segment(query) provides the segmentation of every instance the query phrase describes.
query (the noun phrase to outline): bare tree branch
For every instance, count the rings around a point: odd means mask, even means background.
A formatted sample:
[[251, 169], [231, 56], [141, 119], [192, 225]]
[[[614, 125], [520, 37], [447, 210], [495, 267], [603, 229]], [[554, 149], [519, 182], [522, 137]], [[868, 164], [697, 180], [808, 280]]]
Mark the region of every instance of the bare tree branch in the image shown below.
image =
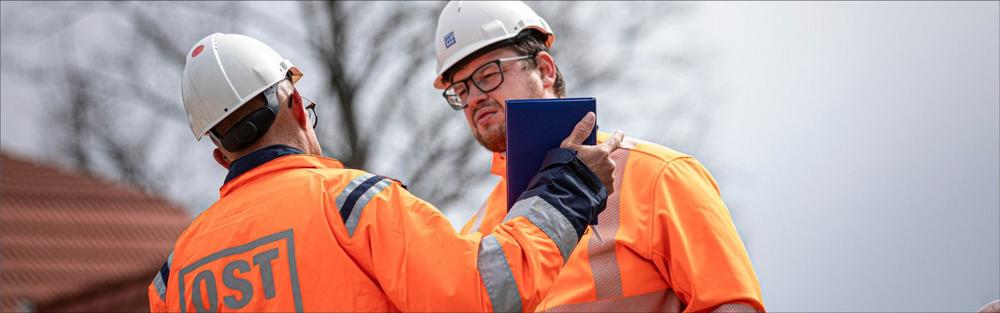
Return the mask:
[[[349, 167], [398, 174], [416, 194], [444, 209], [466, 196], [470, 185], [482, 182], [489, 174], [488, 161], [478, 157], [485, 152], [468, 132], [461, 113], [450, 110], [428, 81], [429, 73], [421, 73], [434, 65], [433, 34], [437, 17], [445, 3], [377, 2], [301, 2], [289, 8], [300, 16], [280, 16], [269, 8], [285, 4], [236, 3], [112, 3], [57, 5], [59, 14], [42, 9], [22, 17], [3, 12], [5, 44], [9, 25], [41, 16], [57, 16], [61, 23], [40, 23], [23, 37], [76, 31], [76, 24], [61, 21], [77, 21], [94, 12], [120, 17], [116, 30], [131, 40], [130, 44], [64, 46], [51, 52], [62, 60], [61, 66], [38, 64], [8, 67], [3, 70], [41, 78], [40, 88], [56, 86], [60, 100], [52, 116], [63, 139], [56, 142], [58, 153], [79, 169], [102, 173], [158, 193], [185, 179], [184, 168], [170, 162], [154, 162], [156, 147], [178, 140], [152, 129], [186, 128], [177, 85], [189, 45], [200, 37], [213, 32], [238, 32], [251, 27], [272, 34], [276, 44], [293, 45], [304, 40], [311, 60], [295, 64], [318, 63], [319, 69], [306, 71], [318, 73], [320, 126], [317, 130], [322, 147]], [[553, 52], [570, 88], [577, 94], [595, 93], [596, 89], [631, 83], [628, 70], [641, 55], [632, 46], [650, 39], [648, 30], [679, 11], [679, 5], [667, 3], [614, 4], [590, 3], [566, 2], [530, 3], [557, 31], [557, 42]], [[690, 112], [688, 119], [697, 120], [699, 116], [686, 106], [669, 106], [669, 114]], [[4, 46], [4, 61], [33, 59], [9, 55], [12, 50]], [[188, 145], [176, 151], [189, 151], [195, 144], [187, 140]], [[594, 20], [610, 21], [594, 28]], [[643, 66], [664, 66], [661, 62]]]
[[[88, 81], [79, 72], [68, 70], [63, 72], [66, 85], [65, 110], [58, 112], [54, 115], [55, 125], [64, 125], [68, 127], [62, 133], [64, 139], [60, 144], [75, 168], [87, 174], [91, 173], [93, 167], [90, 152], [86, 147], [87, 138], [92, 128], [89, 117], [94, 109], [94, 103], [90, 98], [88, 93], [89, 87]], [[68, 68], [73, 61], [67, 60], [68, 56], [63, 54], [62, 62], [63, 66]], [[72, 46], [71, 40], [65, 40], [67, 46]]]
[[137, 32], [143, 34], [148, 42], [152, 43], [156, 48], [151, 50], [159, 55], [160, 58], [169, 62], [172, 66], [179, 67], [183, 67], [185, 62], [185, 45], [174, 41], [173, 37], [157, 23], [151, 23], [152, 17], [146, 13], [142, 7], [135, 5], [131, 5], [130, 15]]

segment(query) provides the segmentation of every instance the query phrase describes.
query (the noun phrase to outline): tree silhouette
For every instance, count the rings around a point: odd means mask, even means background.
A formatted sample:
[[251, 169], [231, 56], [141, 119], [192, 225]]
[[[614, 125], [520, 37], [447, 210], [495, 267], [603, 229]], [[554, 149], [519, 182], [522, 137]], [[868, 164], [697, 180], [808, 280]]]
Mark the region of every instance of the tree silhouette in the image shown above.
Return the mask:
[[[461, 114], [450, 109], [432, 86], [434, 67], [433, 39], [436, 21], [444, 2], [335, 2], [270, 3], [247, 2], [175, 3], [90, 2], [5, 4], [3, 15], [3, 70], [37, 82], [32, 92], [50, 95], [48, 128], [56, 139], [46, 143], [53, 152], [50, 156], [81, 171], [106, 176], [159, 193], [164, 193], [196, 210], [214, 196], [221, 178], [194, 180], [213, 166], [205, 151], [207, 146], [192, 142], [180, 101], [179, 84], [185, 53], [195, 41], [213, 32], [242, 33], [261, 38], [303, 69], [316, 88], [319, 118], [318, 135], [325, 152], [348, 165], [397, 178], [409, 185], [412, 192], [445, 210], [466, 197], [471, 187], [482, 185], [488, 174], [488, 154], [471, 138]], [[665, 57], [630, 48], [657, 38], [652, 35], [670, 19], [688, 11], [685, 3], [616, 3], [536, 2], [528, 4], [548, 20], [558, 35], [553, 53], [565, 76], [570, 95], [586, 95], [628, 87], [657, 89], [662, 82], [646, 81], [629, 75], [629, 67], [641, 66], [671, 70], [669, 62], [654, 62]], [[673, 119], [698, 120], [704, 115], [677, 99], [649, 103], [657, 111], [670, 109]], [[15, 47], [41, 41], [57, 46], [40, 53], [20, 53]], [[638, 110], [616, 114], [628, 118], [646, 117]], [[670, 138], [655, 131], [651, 139]], [[306, 60], [293, 59], [288, 54], [297, 54]]]

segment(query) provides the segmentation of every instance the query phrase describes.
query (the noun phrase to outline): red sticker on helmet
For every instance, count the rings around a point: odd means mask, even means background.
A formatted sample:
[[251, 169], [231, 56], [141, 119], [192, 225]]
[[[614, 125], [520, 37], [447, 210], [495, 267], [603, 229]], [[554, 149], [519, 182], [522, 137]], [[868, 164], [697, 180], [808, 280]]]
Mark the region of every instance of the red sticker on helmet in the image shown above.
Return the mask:
[[196, 57], [204, 50], [204, 45], [198, 45], [192, 52], [191, 58]]

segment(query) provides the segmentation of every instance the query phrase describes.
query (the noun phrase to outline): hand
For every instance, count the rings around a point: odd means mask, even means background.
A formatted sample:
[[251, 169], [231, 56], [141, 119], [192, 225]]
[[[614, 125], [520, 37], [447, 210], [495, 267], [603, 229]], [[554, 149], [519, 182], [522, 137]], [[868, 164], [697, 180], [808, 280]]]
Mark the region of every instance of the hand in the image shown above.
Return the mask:
[[577, 156], [601, 181], [605, 186], [609, 195], [614, 192], [614, 181], [613, 174], [616, 164], [611, 158], [611, 154], [619, 148], [624, 137], [623, 131], [616, 131], [609, 140], [601, 144], [593, 146], [589, 145], [582, 145], [583, 141], [590, 135], [596, 123], [596, 117], [593, 112], [589, 112], [575, 127], [569, 136], [561, 143], [560, 147], [570, 149], [577, 152]]

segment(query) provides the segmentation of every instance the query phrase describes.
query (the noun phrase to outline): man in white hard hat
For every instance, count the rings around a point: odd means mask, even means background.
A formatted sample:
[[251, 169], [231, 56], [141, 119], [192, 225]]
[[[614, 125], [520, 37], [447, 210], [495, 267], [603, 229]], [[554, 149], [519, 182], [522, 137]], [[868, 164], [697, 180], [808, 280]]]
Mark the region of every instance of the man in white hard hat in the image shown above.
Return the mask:
[[[609, 197], [607, 210], [600, 214], [596, 230], [601, 240], [589, 233], [584, 236], [551, 288], [545, 293], [524, 297], [527, 301], [509, 306], [503, 310], [548, 311], [757, 311], [764, 311], [759, 282], [715, 182], [707, 170], [695, 158], [656, 144], [627, 137], [619, 150], [612, 154], [617, 166], [614, 175], [614, 193]], [[434, 43], [437, 56], [437, 76], [434, 83], [451, 107], [463, 112], [473, 136], [487, 149], [493, 152], [492, 173], [502, 178], [483, 206], [462, 229], [463, 234], [490, 234], [507, 214], [505, 168], [506, 134], [505, 101], [511, 99], [565, 97], [566, 84], [549, 49], [558, 38], [544, 19], [523, 3], [506, 1], [452, 1], [446, 5], [439, 17]], [[600, 132], [597, 139], [603, 142], [615, 137]]]
[[202, 39], [188, 52], [182, 80], [182, 99], [196, 139], [208, 135], [217, 147], [212, 154], [218, 163], [229, 170], [218, 201], [198, 216], [180, 236], [149, 288], [150, 309], [155, 312], [284, 311], [490, 311], [493, 296], [507, 297], [507, 301], [520, 301], [515, 290], [536, 293], [547, 288], [563, 263], [561, 252], [576, 246], [590, 215], [600, 211], [608, 193], [599, 177], [588, 168], [610, 177], [612, 145], [578, 146], [594, 126], [593, 116], [582, 121], [567, 141], [567, 149], [553, 149], [530, 189], [523, 194], [516, 210], [490, 235], [459, 236], [441, 212], [409, 193], [395, 180], [343, 167], [337, 160], [322, 157], [313, 129], [316, 122], [313, 102], [299, 95], [294, 85], [302, 76], [302, 72], [270, 47], [248, 36], [216, 33]]

